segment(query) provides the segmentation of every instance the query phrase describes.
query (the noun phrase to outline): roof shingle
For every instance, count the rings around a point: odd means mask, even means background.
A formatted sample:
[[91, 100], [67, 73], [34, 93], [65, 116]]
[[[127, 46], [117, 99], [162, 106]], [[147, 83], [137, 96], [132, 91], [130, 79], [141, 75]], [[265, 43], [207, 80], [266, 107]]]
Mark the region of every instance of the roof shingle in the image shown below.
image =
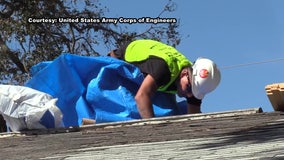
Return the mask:
[[260, 108], [255, 109], [234, 111], [226, 112], [188, 115], [121, 122], [94, 125], [75, 128], [34, 131], [28, 131], [21, 133], [2, 134], [0, 153], [2, 158], [7, 159], [39, 159], [75, 159], [79, 158], [90, 159], [279, 159], [284, 158], [284, 143], [284, 116], [282, 112], [276, 112], [262, 113]]

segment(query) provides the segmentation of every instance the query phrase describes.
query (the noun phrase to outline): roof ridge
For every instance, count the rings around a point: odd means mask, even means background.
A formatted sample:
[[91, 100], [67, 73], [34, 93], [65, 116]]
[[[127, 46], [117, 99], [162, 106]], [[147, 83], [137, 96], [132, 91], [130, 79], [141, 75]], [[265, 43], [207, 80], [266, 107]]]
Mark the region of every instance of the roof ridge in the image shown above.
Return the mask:
[[79, 127], [83, 129], [85, 128], [94, 127], [101, 127], [112, 128], [126, 126], [130, 126], [158, 124], [164, 123], [175, 122], [179, 122], [191, 120], [206, 119], [223, 117], [227, 117], [243, 115], [247, 115], [252, 114], [261, 113], [263, 112], [261, 107], [257, 107], [259, 108], [254, 108], [238, 110], [227, 111], [219, 112], [204, 113], [194, 114], [189, 114], [173, 116], [159, 117], [152, 118], [146, 119], [133, 120], [127, 121], [117, 122], [113, 122], [97, 124], [83, 126]]

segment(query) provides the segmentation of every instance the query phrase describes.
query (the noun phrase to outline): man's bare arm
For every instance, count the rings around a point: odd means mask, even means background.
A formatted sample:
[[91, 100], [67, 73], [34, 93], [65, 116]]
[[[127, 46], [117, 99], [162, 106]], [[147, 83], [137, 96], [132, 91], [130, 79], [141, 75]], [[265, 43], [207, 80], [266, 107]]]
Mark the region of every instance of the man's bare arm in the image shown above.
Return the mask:
[[135, 97], [136, 102], [141, 118], [150, 118], [154, 117], [153, 107], [152, 104], [152, 100], [151, 100], [153, 96], [157, 90], [157, 86], [155, 81], [153, 77], [151, 75], [147, 75], [141, 85]]

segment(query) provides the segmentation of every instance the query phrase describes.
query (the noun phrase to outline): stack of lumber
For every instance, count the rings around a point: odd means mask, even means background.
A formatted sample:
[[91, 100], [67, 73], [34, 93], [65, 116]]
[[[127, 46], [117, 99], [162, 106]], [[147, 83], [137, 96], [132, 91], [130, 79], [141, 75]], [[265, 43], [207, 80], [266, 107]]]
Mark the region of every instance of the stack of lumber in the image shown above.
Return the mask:
[[266, 86], [265, 87], [266, 93], [275, 111], [284, 111], [284, 83], [273, 83], [275, 84], [270, 84]]

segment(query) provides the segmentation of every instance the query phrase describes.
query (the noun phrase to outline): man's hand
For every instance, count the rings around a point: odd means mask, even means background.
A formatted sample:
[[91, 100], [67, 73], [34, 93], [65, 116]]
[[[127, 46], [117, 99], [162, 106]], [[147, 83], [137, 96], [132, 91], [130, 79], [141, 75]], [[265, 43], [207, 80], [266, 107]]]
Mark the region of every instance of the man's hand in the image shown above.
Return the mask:
[[147, 75], [141, 85], [135, 97], [136, 102], [141, 118], [150, 118], [154, 117], [153, 107], [152, 104], [152, 100], [151, 100], [153, 96], [157, 90], [157, 86], [155, 81], [153, 77], [151, 75]]

